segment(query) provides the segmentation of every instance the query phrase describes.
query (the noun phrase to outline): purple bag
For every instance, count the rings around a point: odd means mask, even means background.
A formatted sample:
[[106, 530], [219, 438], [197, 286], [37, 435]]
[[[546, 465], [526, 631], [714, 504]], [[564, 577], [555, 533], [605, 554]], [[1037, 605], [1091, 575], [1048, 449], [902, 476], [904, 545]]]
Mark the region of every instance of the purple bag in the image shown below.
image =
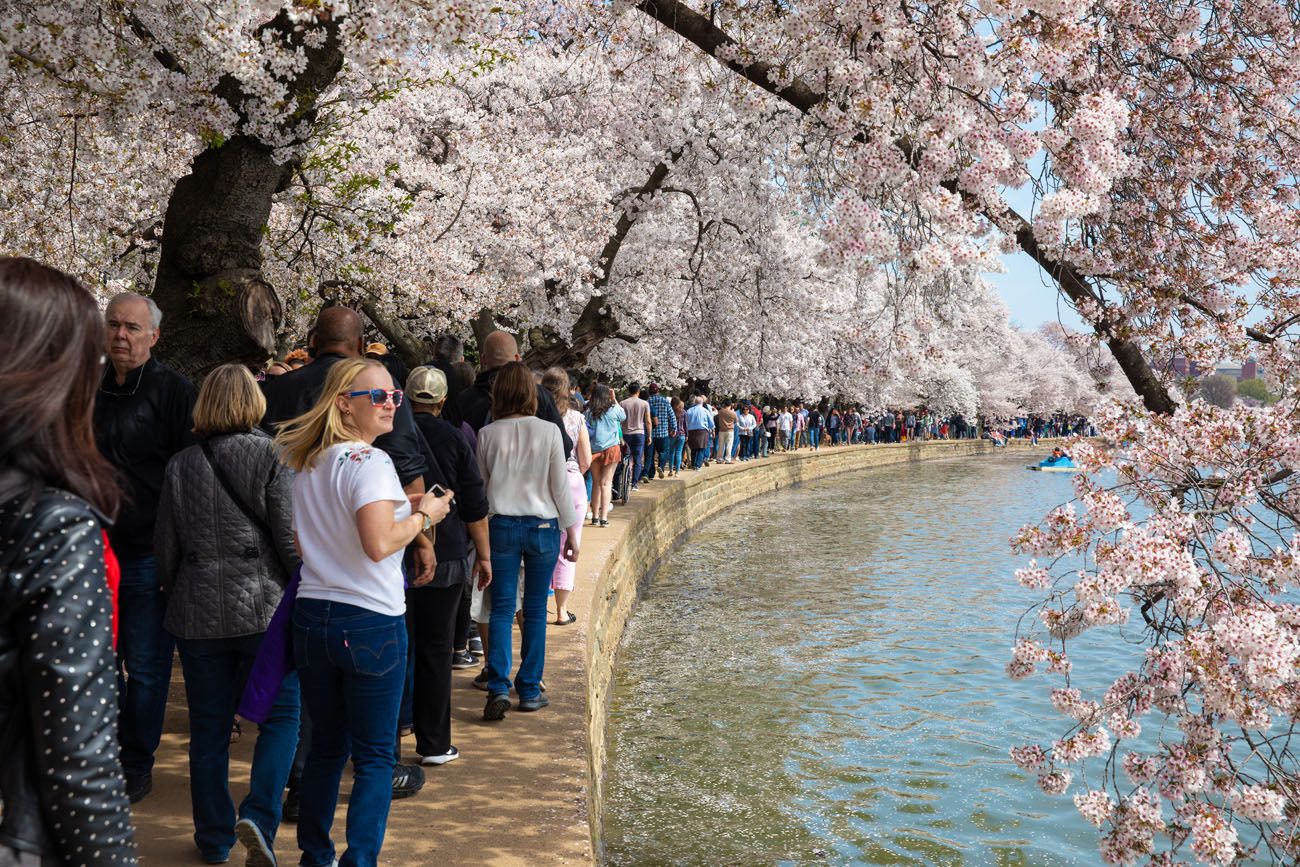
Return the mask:
[[240, 717], [261, 724], [268, 718], [285, 677], [294, 669], [292, 633], [293, 612], [300, 580], [301, 566], [295, 569], [269, 624], [249, 675], [237, 712]]

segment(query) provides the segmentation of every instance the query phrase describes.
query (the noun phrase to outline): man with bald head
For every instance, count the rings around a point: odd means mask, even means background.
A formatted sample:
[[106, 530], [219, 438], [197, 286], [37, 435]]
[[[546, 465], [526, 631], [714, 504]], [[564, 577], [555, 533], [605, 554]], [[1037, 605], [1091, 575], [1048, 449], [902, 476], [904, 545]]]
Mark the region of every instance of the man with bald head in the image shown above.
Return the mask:
[[[485, 339], [481, 348], [479, 373], [473, 385], [459, 395], [458, 404], [460, 418], [476, 432], [488, 423], [491, 407], [491, 389], [498, 370], [509, 362], [521, 360], [517, 342], [513, 335], [503, 331], [493, 331]], [[559, 428], [566, 456], [572, 452], [573, 444], [565, 430], [563, 421], [548, 390], [538, 382], [536, 418], [553, 422]]]
[[162, 733], [173, 658], [173, 641], [162, 625], [166, 606], [155, 566], [153, 536], [166, 465], [172, 456], [192, 443], [192, 413], [196, 398], [195, 388], [183, 375], [157, 360], [151, 353], [161, 335], [162, 313], [152, 299], [130, 292], [115, 295], [107, 305], [105, 348], [108, 361], [94, 407], [95, 440], [100, 451], [117, 469], [123, 481], [127, 498], [108, 535], [120, 562], [118, 662], [120, 721], [118, 730], [127, 794], [133, 804], [151, 791], [154, 756]]

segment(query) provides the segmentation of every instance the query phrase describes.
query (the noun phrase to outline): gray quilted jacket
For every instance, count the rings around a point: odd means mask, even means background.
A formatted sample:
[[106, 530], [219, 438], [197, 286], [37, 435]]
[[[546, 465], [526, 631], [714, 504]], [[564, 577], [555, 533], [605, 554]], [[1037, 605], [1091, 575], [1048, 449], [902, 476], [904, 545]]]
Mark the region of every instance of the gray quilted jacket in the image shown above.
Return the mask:
[[199, 444], [176, 454], [167, 464], [154, 538], [159, 577], [168, 599], [164, 627], [179, 639], [204, 639], [234, 637], [265, 632], [297, 561], [292, 534], [292, 471], [278, 462], [271, 438], [260, 431], [213, 436], [207, 440], [216, 459], [245, 505], [271, 529], [271, 538], [251, 522], [220, 485]]

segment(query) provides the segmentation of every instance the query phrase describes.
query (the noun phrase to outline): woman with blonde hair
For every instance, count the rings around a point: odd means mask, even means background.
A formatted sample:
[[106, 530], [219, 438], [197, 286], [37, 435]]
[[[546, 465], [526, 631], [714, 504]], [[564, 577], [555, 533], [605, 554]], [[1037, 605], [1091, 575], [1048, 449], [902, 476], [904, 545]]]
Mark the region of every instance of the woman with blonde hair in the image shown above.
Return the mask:
[[[591, 446], [584, 415], [572, 406], [572, 395], [568, 373], [560, 367], [553, 367], [544, 372], [543, 384], [552, 395], [565, 427], [566, 432], [574, 445], [566, 461], [567, 476], [574, 506], [579, 516], [585, 515], [588, 502], [584, 475], [591, 463]], [[577, 617], [567, 609], [567, 601], [573, 589], [576, 575], [576, 564], [561, 556], [557, 560], [551, 583], [556, 603], [556, 625], [562, 626], [574, 623]], [[582, 523], [580, 519], [572, 529], [575, 543], [580, 543]], [[568, 539], [569, 528], [562, 528], [561, 548]]]
[[291, 473], [279, 463], [271, 438], [257, 428], [267, 405], [250, 371], [241, 364], [226, 364], [215, 369], [204, 381], [193, 412], [194, 432], [201, 442], [174, 455], [165, 471], [154, 538], [159, 577], [167, 599], [164, 627], [177, 639], [186, 689], [190, 733], [189, 762], [194, 838], [204, 861], [224, 864], [237, 835], [250, 849], [250, 864], [273, 864], [272, 845], [281, 820], [280, 795], [286, 785], [298, 736], [300, 690], [294, 673], [283, 680], [269, 717], [259, 725], [248, 794], [239, 805], [238, 818], [229, 791], [229, 740], [237, 702], [283, 590], [297, 564], [292, 535]]
[[298, 840], [305, 865], [334, 864], [335, 850], [330, 835], [344, 765], [351, 754], [354, 772], [346, 829], [347, 846], [339, 865], [373, 865], [379, 861], [391, 799], [395, 736], [406, 670], [407, 642], [402, 554], [407, 545], [449, 513], [451, 495], [421, 494], [413, 511], [388, 455], [372, 446], [376, 438], [392, 430], [394, 415], [404, 396], [382, 364], [371, 359], [345, 359], [332, 365], [317, 403], [310, 410], [282, 426], [276, 440], [283, 461], [298, 474], [293, 482], [294, 534], [303, 563], [293, 620], [293, 648], [303, 696], [313, 724], [312, 742], [302, 777]]

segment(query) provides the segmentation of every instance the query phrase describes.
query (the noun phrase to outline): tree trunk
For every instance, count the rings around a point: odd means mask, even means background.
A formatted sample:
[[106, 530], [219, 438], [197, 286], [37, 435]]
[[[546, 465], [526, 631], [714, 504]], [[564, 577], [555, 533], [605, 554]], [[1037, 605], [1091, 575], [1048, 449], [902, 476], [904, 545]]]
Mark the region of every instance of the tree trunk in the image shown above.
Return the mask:
[[[276, 351], [276, 331], [282, 316], [280, 300], [262, 272], [261, 246], [275, 194], [286, 185], [293, 165], [276, 163], [269, 147], [253, 137], [239, 134], [220, 144], [209, 146], [193, 160], [190, 174], [178, 181], [169, 198], [153, 298], [164, 313], [163, 336], [158, 348], [160, 357], [190, 376], [200, 378], [221, 363], [239, 361], [258, 367]], [[286, 117], [286, 124], [311, 123], [316, 101], [342, 68], [337, 21], [323, 17], [308, 27], [295, 22], [283, 11], [259, 29], [261, 35], [270, 34], [303, 53], [307, 63], [288, 89], [297, 111]], [[228, 74], [217, 83], [216, 91], [243, 118], [244, 96], [240, 82]], [[319, 29], [325, 32], [324, 44], [308, 48], [307, 34]]]
[[426, 364], [431, 356], [431, 349], [419, 338], [412, 334], [399, 319], [382, 314], [375, 302], [367, 299], [360, 302], [362, 311], [389, 342], [392, 349], [405, 364], [410, 369]]
[[177, 183], [168, 202], [159, 264], [153, 297], [164, 313], [163, 338], [159, 344], [160, 355], [173, 366], [198, 379], [222, 362], [241, 361], [257, 367], [275, 352], [275, 339], [282, 312], [276, 292], [262, 276], [261, 241], [270, 213], [273, 193], [281, 186], [289, 167], [275, 163], [268, 147], [247, 137], [238, 137], [217, 148], [208, 148], [194, 160], [191, 173]]

